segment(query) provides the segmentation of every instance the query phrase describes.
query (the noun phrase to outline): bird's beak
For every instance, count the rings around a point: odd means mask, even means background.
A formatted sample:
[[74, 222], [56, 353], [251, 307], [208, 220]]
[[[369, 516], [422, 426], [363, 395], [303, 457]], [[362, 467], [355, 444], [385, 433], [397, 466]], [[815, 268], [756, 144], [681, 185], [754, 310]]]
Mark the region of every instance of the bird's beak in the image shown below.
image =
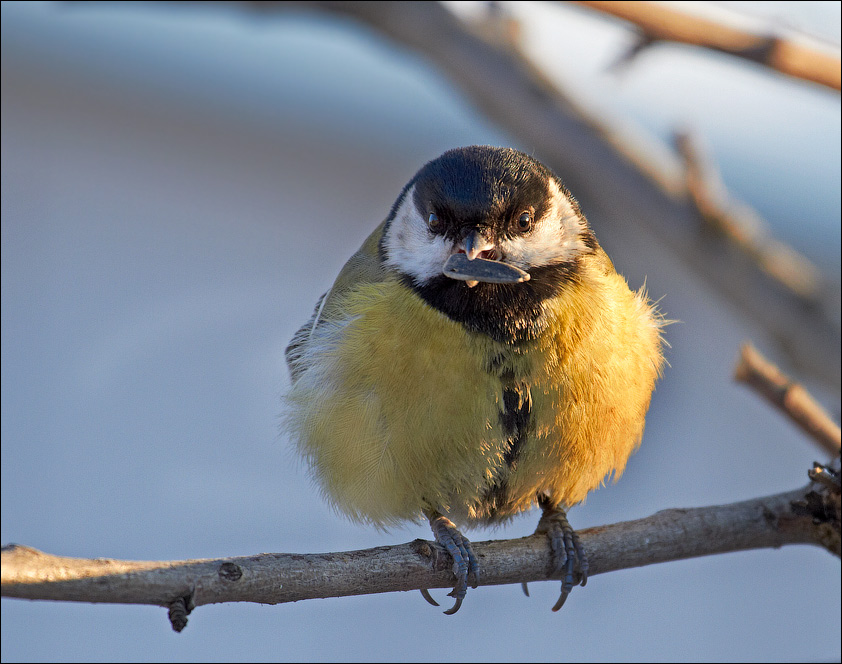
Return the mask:
[[499, 254], [496, 250], [494, 243], [489, 240], [476, 230], [472, 230], [457, 246], [457, 251], [450, 256], [443, 266], [443, 272], [446, 276], [458, 280], [465, 281], [467, 286], [472, 288], [480, 282], [491, 283], [521, 283], [530, 279], [530, 274], [515, 266], [498, 259]]
[[472, 230], [463, 240], [460, 244], [461, 249], [470, 261], [474, 260], [484, 252], [494, 250], [494, 244], [476, 230]]

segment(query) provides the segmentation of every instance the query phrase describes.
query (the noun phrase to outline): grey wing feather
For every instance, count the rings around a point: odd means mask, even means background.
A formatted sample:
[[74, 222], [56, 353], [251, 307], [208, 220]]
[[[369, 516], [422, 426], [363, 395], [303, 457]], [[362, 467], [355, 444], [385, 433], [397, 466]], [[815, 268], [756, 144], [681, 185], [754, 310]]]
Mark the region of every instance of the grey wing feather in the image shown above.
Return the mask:
[[312, 315], [308, 321], [296, 332], [285, 350], [285, 358], [293, 383], [297, 380], [304, 368], [301, 363], [304, 348], [317, 324], [324, 303], [330, 291], [326, 291], [319, 299]]
[[382, 263], [379, 253], [379, 242], [386, 222], [382, 222], [369, 236], [358, 251], [348, 260], [338, 276], [332, 288], [320, 297], [309, 321], [296, 332], [285, 351], [285, 359], [294, 383], [307, 367], [305, 350], [315, 329], [323, 323], [338, 318], [341, 313], [336, 305], [350, 290], [363, 284], [378, 283], [388, 278], [390, 272]]

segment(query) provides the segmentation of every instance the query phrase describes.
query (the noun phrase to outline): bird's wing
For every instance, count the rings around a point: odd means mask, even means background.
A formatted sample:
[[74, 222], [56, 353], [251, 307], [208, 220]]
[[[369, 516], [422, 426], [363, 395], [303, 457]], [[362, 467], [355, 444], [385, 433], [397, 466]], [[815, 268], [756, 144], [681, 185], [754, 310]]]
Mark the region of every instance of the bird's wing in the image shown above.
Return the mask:
[[342, 296], [352, 288], [365, 284], [384, 281], [388, 276], [389, 270], [383, 266], [379, 253], [379, 243], [386, 223], [384, 220], [368, 237], [360, 248], [346, 263], [330, 289], [320, 297], [310, 319], [296, 332], [285, 351], [286, 361], [294, 383], [302, 371], [306, 369], [306, 348], [314, 331], [319, 325], [339, 317], [342, 313], [336, 310], [336, 306]]

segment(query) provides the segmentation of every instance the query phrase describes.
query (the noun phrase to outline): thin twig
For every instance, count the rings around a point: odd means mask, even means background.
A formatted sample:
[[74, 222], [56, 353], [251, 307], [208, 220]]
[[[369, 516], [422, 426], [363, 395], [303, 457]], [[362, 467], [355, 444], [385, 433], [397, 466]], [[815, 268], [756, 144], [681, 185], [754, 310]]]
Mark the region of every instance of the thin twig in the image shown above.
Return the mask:
[[[452, 561], [440, 546], [420, 539], [406, 544], [340, 553], [312, 554], [264, 554], [233, 558], [160, 562], [69, 558], [50, 555], [25, 546], [10, 545], [2, 551], [2, 595], [6, 597], [91, 602], [150, 604], [168, 607], [183, 629], [191, 607], [212, 603], [242, 601], [273, 604], [313, 598], [336, 597], [431, 588], [452, 587]], [[828, 524], [806, 508], [818, 485], [812, 484], [799, 490], [723, 506], [665, 510], [643, 519], [579, 531], [588, 553], [591, 575], [663, 562], [733, 551], [797, 544], [821, 545], [839, 556], [839, 537], [828, 531]], [[482, 566], [481, 585], [495, 585], [548, 580], [553, 564], [548, 539], [540, 534], [519, 539], [479, 542], [472, 544]]]
[[825, 450], [832, 455], [838, 455], [842, 446], [842, 438], [839, 427], [803, 386], [791, 379], [776, 366], [763, 357], [751, 344], [746, 343], [742, 345], [740, 357], [735, 370], [735, 379], [748, 385], [783, 412]]
[[703, 147], [699, 139], [688, 132], [676, 132], [675, 137], [676, 146], [685, 163], [685, 175], [688, 194], [700, 217], [711, 231], [720, 235], [738, 250], [744, 253], [769, 275], [806, 302], [817, 302], [821, 294], [821, 274], [811, 261], [788, 246], [772, 238], [768, 225], [755, 210], [745, 203], [737, 200], [730, 195], [710, 154]]
[[669, 41], [690, 44], [712, 49], [758, 63], [793, 77], [817, 83], [839, 91], [841, 82], [839, 49], [816, 43], [805, 43], [806, 36], [798, 40], [780, 35], [761, 34], [736, 26], [694, 15], [668, 7], [662, 3], [584, 0], [574, 0], [573, 4], [581, 5], [622, 19], [635, 25], [641, 33], [641, 40], [648, 45], [660, 41]]

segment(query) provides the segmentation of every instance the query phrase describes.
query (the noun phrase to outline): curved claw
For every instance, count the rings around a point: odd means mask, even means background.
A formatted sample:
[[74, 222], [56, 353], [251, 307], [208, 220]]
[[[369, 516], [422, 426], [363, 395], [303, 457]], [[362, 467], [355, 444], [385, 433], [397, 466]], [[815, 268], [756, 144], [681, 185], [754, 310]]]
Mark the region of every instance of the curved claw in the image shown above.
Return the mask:
[[479, 581], [480, 570], [478, 562], [468, 539], [464, 537], [451, 521], [438, 513], [434, 513], [430, 518], [430, 524], [436, 540], [440, 544], [445, 547], [453, 561], [453, 573], [456, 578], [456, 584], [449, 595], [455, 598], [456, 602], [452, 608], [444, 612], [447, 615], [452, 615], [458, 611], [466, 595], [469, 577], [473, 578], [472, 587], [477, 588]]
[[524, 593], [526, 597], [530, 597], [528, 586], [527, 582], [522, 582], [521, 585], [523, 592]]
[[562, 607], [575, 584], [574, 579], [575, 560], [573, 555], [569, 554], [566, 562], [564, 566], [564, 576], [560, 596], [552, 609], [553, 613], [557, 611]]
[[586, 553], [577, 534], [570, 525], [562, 508], [541, 504], [544, 511], [537, 531], [546, 533], [550, 541], [553, 557], [553, 577], [560, 577], [562, 581], [561, 593], [552, 611], [556, 612], [563, 606], [573, 587], [577, 585], [583, 586], [587, 583], [589, 567]]
[[552, 608], [552, 612], [556, 612], [560, 610], [566, 601], [570, 591], [566, 592], [562, 591], [559, 598], [556, 603]]
[[421, 594], [428, 603], [434, 606], [438, 607], [440, 606], [433, 598], [430, 593], [428, 589], [423, 588], [419, 589]]
[[446, 615], [452, 615], [456, 613], [460, 608], [464, 599], [458, 596], [452, 608], [443, 612]]

